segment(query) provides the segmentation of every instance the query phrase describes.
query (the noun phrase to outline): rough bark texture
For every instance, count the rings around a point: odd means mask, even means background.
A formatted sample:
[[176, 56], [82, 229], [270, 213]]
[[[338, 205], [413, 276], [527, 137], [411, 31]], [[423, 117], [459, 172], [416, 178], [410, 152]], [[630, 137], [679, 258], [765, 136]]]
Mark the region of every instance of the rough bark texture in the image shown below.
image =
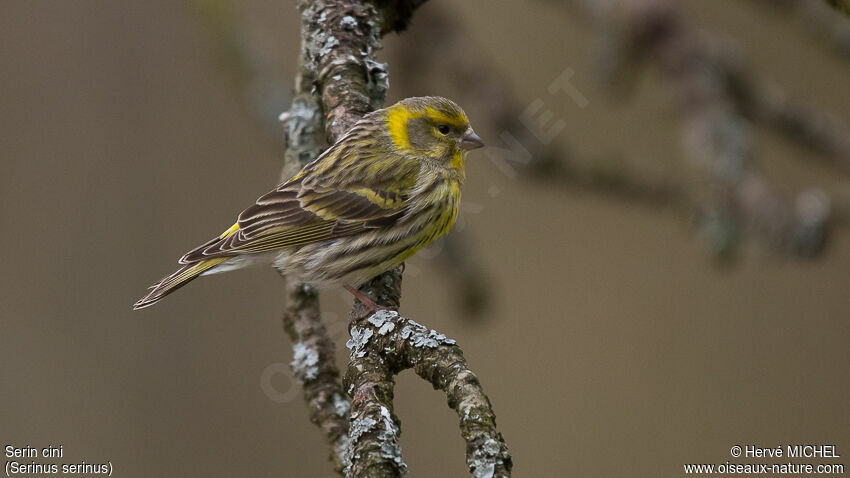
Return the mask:
[[316, 290], [305, 284], [287, 283], [288, 306], [283, 318], [284, 328], [293, 342], [293, 358], [291, 366], [296, 377], [302, 385], [304, 398], [307, 404], [311, 421], [319, 427], [327, 438], [331, 449], [330, 458], [337, 472], [342, 473], [344, 469], [344, 453], [348, 439], [348, 416], [350, 403], [340, 384], [339, 371], [335, 363], [335, 345], [329, 337], [324, 324], [320, 319], [318, 297]]
[[[369, 315], [358, 300], [352, 309], [351, 354], [345, 381], [352, 403], [343, 397], [334, 360], [334, 347], [320, 318], [317, 294], [310, 286], [294, 284], [287, 287], [290, 305], [284, 317], [284, 327], [294, 342], [293, 371], [302, 383], [311, 418], [325, 433], [333, 451], [331, 456], [337, 471], [351, 477], [397, 477], [406, 472], [399, 443], [399, 422], [393, 413], [394, 375], [407, 368], [414, 368], [419, 375], [446, 392], [450, 406], [458, 412], [462, 435], [467, 442], [467, 464], [475, 477], [509, 476], [511, 460], [504, 441], [495, 428], [495, 417], [475, 375], [467, 368], [460, 349], [450, 339], [387, 310]], [[323, 111], [325, 139], [332, 145], [364, 115], [383, 104], [388, 84], [387, 66], [374, 60], [373, 53], [380, 48], [381, 27], [402, 30], [412, 13], [424, 0], [377, 2], [379, 9], [369, 2], [353, 0], [298, 1], [302, 17], [302, 69], [296, 82], [296, 93], [290, 111], [281, 115], [286, 135], [287, 149], [283, 176], [288, 177], [320, 152]], [[377, 303], [397, 309], [400, 302], [402, 266], [372, 279], [360, 289]]]
[[284, 113], [280, 117], [284, 132], [285, 146], [284, 162], [281, 177], [282, 181], [287, 180], [299, 171], [302, 167], [315, 159], [323, 149], [323, 126], [321, 108], [313, 92], [313, 79], [305, 70], [301, 69], [296, 79], [292, 103], [290, 109]]
[[[393, 390], [395, 385], [394, 376], [405, 368], [398, 356], [386, 354], [383, 348], [384, 344], [369, 339], [380, 334], [381, 330], [369, 326], [373, 320], [362, 303], [356, 300], [350, 316], [355, 325], [350, 329], [351, 339], [345, 344], [351, 351], [343, 385], [352, 399], [350, 433], [347, 452], [351, 465], [347, 477], [398, 477], [404, 475], [408, 467], [402, 460], [399, 442], [400, 422], [393, 412]], [[398, 308], [400, 301], [401, 282], [403, 267], [398, 267], [373, 279], [360, 289], [374, 301], [389, 307]]]
[[303, 60], [306, 68], [314, 77], [325, 116], [325, 132], [328, 143], [333, 144], [365, 114], [383, 105], [388, 84], [387, 65], [374, 60], [374, 51], [380, 48], [379, 14], [370, 2], [352, 0], [314, 1], [301, 0], [297, 3], [302, 13]]
[[[508, 477], [513, 464], [504, 439], [496, 428], [495, 417], [490, 403], [474, 373], [469, 370], [461, 350], [452, 339], [401, 316], [396, 311], [379, 311], [356, 322], [347, 345], [350, 350], [350, 358], [344, 381], [347, 390], [352, 397], [350, 438], [348, 452], [352, 462], [350, 476], [400, 477], [406, 470], [398, 443], [399, 423], [393, 412], [393, 398], [394, 376], [403, 370], [413, 368], [418, 375], [446, 393], [449, 406], [458, 413], [461, 434], [466, 442], [466, 458], [470, 473], [476, 477]], [[393, 284], [401, 280], [401, 267], [371, 281], [368, 288], [372, 299], [382, 299], [390, 303], [398, 302]], [[363, 311], [359, 303], [352, 312], [352, 318], [360, 317]]]
[[451, 340], [410, 320], [402, 319], [398, 322], [403, 326], [398, 334], [403, 341], [400, 345], [406, 355], [406, 359], [418, 375], [432, 384], [434, 388], [444, 391], [447, 396], [448, 405], [455, 410], [459, 418], [461, 434], [466, 442], [466, 459], [470, 472], [476, 477], [495, 477], [510, 476], [512, 461], [502, 434], [497, 431], [495, 417], [490, 403], [477, 377], [468, 367], [461, 349]]
[[[294, 374], [302, 385], [304, 398], [307, 404], [311, 421], [321, 429], [327, 438], [331, 449], [330, 458], [337, 473], [343, 473], [344, 468], [343, 455], [347, 442], [349, 401], [340, 384], [340, 374], [335, 361], [335, 345], [328, 335], [320, 314], [318, 292], [309, 285], [286, 281], [287, 308], [283, 316], [284, 329], [293, 343], [293, 359], [291, 365]], [[286, 146], [282, 178], [287, 179], [309, 162], [316, 158], [321, 151], [323, 131], [319, 104], [312, 93], [312, 77], [303, 69], [296, 80], [292, 105], [288, 112], [281, 115]]]

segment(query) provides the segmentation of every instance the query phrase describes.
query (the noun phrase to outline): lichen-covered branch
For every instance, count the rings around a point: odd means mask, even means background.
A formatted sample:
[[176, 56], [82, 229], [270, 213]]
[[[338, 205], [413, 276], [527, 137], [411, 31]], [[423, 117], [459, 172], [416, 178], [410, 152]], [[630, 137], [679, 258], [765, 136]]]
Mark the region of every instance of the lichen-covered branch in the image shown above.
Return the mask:
[[298, 7], [302, 15], [303, 59], [306, 69], [313, 74], [325, 115], [325, 131], [328, 142], [332, 144], [365, 114], [383, 105], [388, 87], [388, 77], [387, 64], [375, 61], [374, 52], [381, 48], [381, 35], [387, 32], [404, 30], [413, 13], [425, 0], [377, 0], [373, 2], [361, 0], [298, 0]]
[[300, 68], [295, 80], [295, 86], [290, 109], [279, 116], [283, 128], [285, 144], [285, 149], [281, 180], [287, 180], [295, 174], [304, 166], [318, 157], [324, 146], [323, 135], [324, 129], [322, 119], [321, 108], [312, 88], [313, 79], [304, 68]]
[[352, 425], [348, 453], [365, 459], [352, 461], [352, 476], [400, 476], [406, 469], [400, 458], [400, 449], [394, 432], [399, 424], [392, 412], [393, 375], [407, 368], [413, 368], [418, 375], [446, 393], [448, 404], [458, 415], [461, 434], [466, 443], [466, 460], [470, 473], [476, 477], [510, 477], [512, 461], [503, 437], [496, 429], [495, 416], [489, 401], [475, 375], [468, 367], [460, 348], [446, 336], [399, 315], [394, 311], [379, 311], [352, 329], [352, 338], [347, 344], [351, 351], [350, 365], [344, 379], [353, 396]]
[[[331, 143], [367, 112], [382, 104], [387, 86], [386, 66], [372, 60], [372, 50], [379, 47], [379, 31], [375, 23], [377, 16], [372, 4], [360, 2], [302, 2], [298, 3], [302, 14], [302, 55], [291, 108], [281, 115], [286, 146], [285, 158], [281, 176], [284, 181], [318, 156], [324, 143], [322, 133], [326, 133]], [[287, 283], [288, 307], [283, 319], [284, 328], [294, 343], [293, 372], [302, 384], [311, 419], [326, 435], [331, 446], [331, 459], [337, 471], [343, 474], [346, 462], [344, 454], [348, 440], [349, 412], [350, 404], [339, 383], [339, 372], [335, 364], [333, 342], [328, 336], [320, 315], [317, 291], [304, 284]], [[406, 6], [394, 20], [396, 28], [401, 28], [419, 2], [398, 2]], [[323, 107], [328, 113], [326, 119], [322, 118]]]
[[[347, 390], [352, 397], [351, 423], [348, 456], [360, 458], [352, 461], [350, 476], [401, 476], [407, 467], [403, 464], [396, 431], [400, 425], [393, 412], [392, 400], [395, 375], [411, 367], [421, 377], [446, 394], [449, 406], [457, 412], [461, 434], [466, 442], [467, 466], [474, 477], [510, 477], [512, 461], [504, 440], [496, 428], [495, 414], [476, 376], [468, 367], [461, 350], [452, 339], [401, 316], [396, 311], [379, 311], [356, 323], [351, 332], [351, 338], [346, 344], [350, 350], [350, 358], [344, 381]], [[398, 268], [370, 281], [368, 289], [372, 298], [397, 305], [399, 298], [393, 284], [400, 282], [402, 268]], [[364, 310], [359, 302], [351, 313], [353, 318], [361, 317]]]
[[[303, 58], [306, 69], [316, 78], [316, 84], [325, 114], [325, 133], [329, 143], [335, 142], [364, 115], [383, 104], [388, 84], [387, 66], [374, 60], [373, 52], [380, 47], [379, 15], [372, 3], [346, 0], [298, 2], [302, 15], [302, 35], [305, 40]], [[392, 413], [392, 404], [395, 370], [365, 352], [352, 355], [348, 370], [356, 369], [361, 371], [348, 387], [349, 394], [353, 399], [350, 414], [350, 429], [345, 457], [347, 462], [346, 476], [397, 477], [406, 472], [398, 442], [399, 430], [398, 421]], [[390, 301], [369, 284], [360, 289], [382, 305], [398, 306], [401, 287], [401, 273], [381, 275], [371, 282], [384, 284], [387, 292], [394, 300]], [[359, 339], [357, 328], [351, 330], [353, 340]], [[352, 314], [361, 313], [360, 304], [356, 303]]]
[[406, 363], [413, 367], [417, 375], [430, 382], [434, 388], [445, 392], [449, 406], [457, 412], [462, 437], [466, 442], [466, 456], [468, 469], [476, 477], [495, 477], [510, 476], [512, 461], [503, 437], [496, 427], [496, 417], [476, 375], [469, 369], [461, 349], [451, 339], [404, 318], [394, 321], [393, 314], [385, 314], [385, 322], [381, 322], [381, 317], [370, 318], [370, 324], [378, 329], [378, 333], [389, 328], [389, 323], [401, 327], [396, 339], [396, 349], [405, 354]]
[[[394, 376], [405, 368], [397, 356], [385, 354], [379, 342], [370, 340], [373, 336], [386, 334], [388, 326], [375, 330], [367, 325], [374, 318], [369, 316], [368, 321], [360, 320], [364, 325], [356, 325], [350, 329], [351, 338], [346, 344], [351, 352], [343, 384], [352, 400], [350, 435], [347, 452], [351, 464], [347, 477], [396, 477], [404, 475], [407, 468], [402, 458], [399, 442], [400, 424], [393, 411]], [[395, 308], [399, 306], [403, 267], [398, 267], [373, 279], [360, 289], [376, 302]], [[366, 308], [357, 300], [350, 314], [352, 320], [362, 319]]]
[[286, 286], [288, 305], [283, 320], [285, 330], [293, 342], [293, 358], [291, 366], [294, 374], [302, 385], [304, 398], [307, 404], [311, 422], [317, 425], [327, 437], [331, 450], [330, 458], [337, 472], [342, 473], [344, 469], [344, 452], [348, 439], [348, 415], [350, 403], [340, 384], [339, 373], [335, 360], [335, 345], [329, 337], [325, 326], [320, 317], [317, 291], [308, 285], [287, 282]]
[[314, 77], [325, 116], [325, 134], [329, 143], [334, 143], [365, 114], [383, 105], [388, 85], [387, 66], [374, 60], [374, 52], [380, 48], [380, 16], [372, 3], [360, 0], [299, 0], [298, 5], [302, 15], [303, 60], [305, 67]]
[[[322, 430], [328, 441], [331, 449], [330, 458], [336, 471], [341, 474], [345, 471], [343, 453], [347, 443], [349, 401], [340, 383], [340, 374], [335, 361], [335, 345], [328, 335], [325, 325], [321, 319], [318, 294], [311, 286], [286, 280], [287, 308], [283, 316], [284, 329], [293, 343], [293, 359], [291, 365], [294, 374], [302, 386], [304, 398], [307, 404], [311, 421]], [[291, 108], [281, 116], [286, 147], [282, 177], [288, 179], [303, 166], [317, 157], [321, 150], [323, 130], [318, 102], [311, 92], [312, 82], [307, 70], [301, 70], [297, 76]]]
[[[491, 405], [474, 373], [469, 370], [460, 348], [444, 335], [398, 315], [396, 311], [379, 311], [358, 323], [351, 331], [352, 338], [346, 343], [351, 352], [345, 379], [346, 388], [353, 397], [352, 420], [348, 454], [362, 459], [352, 461], [351, 476], [401, 476], [406, 468], [401, 459], [401, 451], [394, 431], [399, 427], [392, 408], [393, 375], [412, 367], [418, 375], [446, 394], [449, 406], [457, 412], [461, 434], [466, 442], [467, 466], [474, 477], [509, 477], [512, 461], [504, 440], [496, 428], [495, 417]], [[382, 289], [382, 284], [375, 284], [375, 289]], [[398, 269], [391, 273], [401, 275]]]
[[[511, 461], [504, 441], [496, 429], [494, 413], [474, 374], [468, 369], [459, 348], [452, 341], [392, 312], [369, 317], [353, 326], [350, 344], [353, 349], [346, 379], [354, 403], [349, 402], [341, 385], [334, 357], [335, 348], [320, 317], [317, 291], [308, 285], [289, 282], [285, 285], [288, 305], [283, 318], [284, 329], [293, 342], [292, 371], [302, 385], [311, 420], [323, 431], [330, 445], [331, 459], [337, 472], [350, 476], [399, 476], [406, 471], [399, 444], [400, 426], [393, 412], [394, 375], [405, 369], [414, 367], [419, 375], [447, 393], [449, 405], [459, 413], [461, 433], [467, 443], [467, 463], [475, 477], [509, 476]], [[297, 2], [302, 15], [301, 55], [291, 107], [280, 116], [286, 149], [281, 179], [286, 180], [319, 155], [326, 144], [334, 142], [364, 114], [382, 105], [388, 85], [387, 66], [373, 59], [383, 33], [404, 30], [412, 14], [426, 0], [318, 0]], [[402, 266], [372, 280], [360, 289], [378, 303], [395, 308], [399, 305]], [[220, 4], [199, 2], [204, 18], [212, 23], [226, 46], [232, 46], [236, 27]], [[399, 343], [394, 351], [382, 350], [379, 342], [369, 337], [386, 335], [394, 328], [401, 334], [386, 337]], [[241, 88], [248, 84], [253, 70], [244, 61], [230, 61], [239, 71]], [[359, 319], [364, 313], [363, 305], [356, 301], [351, 316]], [[243, 60], [244, 51], [228, 49], [230, 60]]]
[[[381, 26], [393, 2], [379, 2], [380, 12], [372, 3], [358, 0], [301, 0], [298, 4], [302, 14], [303, 61], [307, 74], [314, 78], [325, 116], [325, 134], [329, 143], [335, 142], [365, 114], [383, 104], [388, 84], [387, 66], [374, 60], [374, 51], [380, 48]], [[352, 350], [345, 380], [347, 390], [352, 399], [350, 411], [350, 425], [345, 453], [346, 477], [397, 477], [406, 472], [399, 443], [399, 423], [393, 412], [394, 375], [412, 366], [415, 355], [402, 353], [413, 329], [396, 313], [383, 312], [364, 317], [363, 305], [356, 301], [352, 311], [351, 340], [347, 343]], [[480, 388], [470, 385], [468, 375], [446, 381], [459, 385], [447, 390], [454, 408], [461, 410], [461, 403], [485, 405], [489, 413], [472, 410], [488, 423], [479, 427], [468, 416], [461, 420], [464, 437], [469, 440], [468, 450], [470, 469], [476, 476], [509, 476], [510, 458], [501, 436], [487, 437], [495, 433], [495, 422], [487, 400], [464, 392], [480, 392]], [[402, 266], [375, 278], [360, 289], [377, 303], [395, 308], [400, 304]], [[394, 344], [401, 348], [394, 354], [378, 336], [402, 337], [402, 329], [408, 335]], [[400, 28], [400, 19], [409, 17], [410, 9], [392, 19], [393, 28]], [[441, 361], [440, 365], [455, 366], [460, 364], [455, 353], [454, 361]], [[399, 7], [419, 6], [420, 2], [396, 2]], [[448, 340], [432, 331], [435, 337]]]

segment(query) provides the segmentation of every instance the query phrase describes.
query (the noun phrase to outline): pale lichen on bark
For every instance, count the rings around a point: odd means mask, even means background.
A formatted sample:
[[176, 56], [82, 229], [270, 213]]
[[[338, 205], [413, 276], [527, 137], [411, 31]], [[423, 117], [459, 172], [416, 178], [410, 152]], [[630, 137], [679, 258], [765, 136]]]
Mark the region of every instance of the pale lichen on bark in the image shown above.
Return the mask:
[[344, 467], [344, 461], [341, 451], [345, 449], [348, 439], [348, 411], [350, 404], [339, 382], [339, 371], [335, 362], [335, 347], [320, 316], [317, 292], [310, 286], [287, 281], [286, 285], [288, 306], [283, 318], [284, 328], [294, 343], [292, 367], [294, 374], [302, 385], [304, 398], [307, 404], [311, 421], [323, 431], [329, 442], [331, 449], [330, 458], [336, 470], [341, 473]]
[[333, 143], [340, 137], [364, 115], [383, 104], [388, 86], [387, 66], [374, 60], [374, 52], [380, 48], [380, 32], [377, 9], [370, 2], [358, 1], [318, 1], [300, 0], [298, 5], [302, 15], [303, 60], [305, 68], [313, 74], [325, 115], [325, 133], [329, 143]]
[[295, 175], [303, 166], [312, 161], [321, 153], [324, 144], [323, 137], [323, 128], [321, 108], [314, 93], [313, 78], [301, 67], [296, 78], [293, 98], [289, 110], [280, 115], [280, 120], [283, 126], [285, 142], [285, 149], [281, 180], [284, 181]]
[[[510, 476], [512, 461], [503, 438], [496, 428], [495, 417], [491, 405], [476, 376], [468, 367], [461, 350], [453, 340], [438, 332], [401, 316], [396, 311], [378, 311], [352, 328], [352, 338], [347, 344], [351, 353], [345, 380], [347, 390], [353, 397], [353, 404], [360, 412], [353, 416], [360, 432], [351, 433], [348, 452], [351, 457], [369, 457], [362, 464], [376, 463], [387, 468], [391, 476], [398, 476], [405, 471], [403, 465], [397, 467], [395, 459], [400, 456], [400, 449], [377, 424], [376, 416], [381, 416], [388, 431], [391, 418], [393, 376], [410, 367], [434, 387], [446, 393], [448, 404], [458, 415], [461, 434], [466, 442], [467, 466], [474, 477]], [[370, 433], [374, 434], [374, 440], [361, 440]], [[367, 469], [354, 468], [355, 472], [366, 474]], [[369, 426], [363, 427], [364, 420]]]
[[[401, 316], [396, 311], [379, 311], [356, 322], [351, 331], [351, 340], [346, 344], [350, 350], [349, 364], [344, 379], [346, 390], [352, 397], [352, 416], [359, 420], [368, 419], [377, 423], [388, 416], [397, 424], [392, 411], [394, 376], [406, 369], [411, 368], [434, 387], [446, 393], [448, 404], [458, 415], [461, 434], [466, 442], [467, 465], [472, 475], [478, 477], [509, 477], [512, 461], [503, 437], [496, 429], [495, 414], [475, 374], [469, 370], [461, 350], [453, 340], [438, 332]], [[405, 470], [395, 460], [395, 442], [387, 440], [378, 427], [372, 427], [349, 440], [349, 457], [360, 459], [350, 469], [353, 476], [400, 476]], [[400, 298], [394, 285], [400, 283], [401, 267], [371, 281], [367, 290], [372, 298], [396, 305]], [[359, 302], [352, 312], [352, 317], [359, 317], [364, 310]]]

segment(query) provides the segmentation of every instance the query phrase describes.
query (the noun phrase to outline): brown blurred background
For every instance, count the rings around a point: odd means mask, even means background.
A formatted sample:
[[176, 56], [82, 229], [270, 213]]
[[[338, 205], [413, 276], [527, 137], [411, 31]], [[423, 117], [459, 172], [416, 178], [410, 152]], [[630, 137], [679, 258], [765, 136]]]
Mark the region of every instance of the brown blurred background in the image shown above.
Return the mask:
[[[300, 393], [286, 370], [292, 349], [281, 329], [282, 282], [273, 270], [246, 270], [198, 280], [154, 308], [132, 313], [131, 305], [153, 281], [172, 270], [179, 255], [230, 225], [236, 213], [277, 183], [282, 155], [275, 117], [286, 108], [299, 37], [294, 1], [261, 0], [237, 5], [217, 4], [231, 24], [219, 24], [204, 2], [73, 2], [5, 1], [0, 14], [0, 217], [3, 272], [0, 284], [0, 441], [5, 446], [64, 445], [65, 463], [113, 461], [116, 476], [333, 476], [322, 435], [309, 421]], [[515, 461], [515, 476], [679, 476], [684, 463], [725, 463], [732, 445], [836, 444], [846, 466], [850, 465], [850, 292], [850, 233], [836, 230], [821, 258], [795, 260], [749, 248], [733, 267], [716, 267], [688, 224], [672, 213], [504, 175], [483, 153], [472, 153], [464, 199], [468, 205], [459, 234], [486, 275], [491, 301], [483, 316], [471, 321], [456, 306], [436, 247], [410, 262], [404, 285], [403, 314], [456, 338], [487, 391]], [[439, 10], [466, 27], [460, 38], [476, 45], [505, 78], [522, 106], [539, 97], [569, 125], [556, 141], [583, 154], [625, 154], [663, 176], [676, 174], [682, 163], [680, 128], [665, 92], [649, 71], [627, 103], [611, 102], [596, 85], [592, 71], [594, 33], [587, 22], [548, 2], [433, 1], [422, 8]], [[690, 23], [735, 40], [758, 74], [775, 79], [792, 97], [850, 121], [850, 63], [805, 32], [798, 19], [743, 1], [697, 2], [682, 2]], [[407, 371], [400, 377], [395, 404], [403, 426], [402, 444], [411, 476], [466, 476], [456, 418], [439, 393]], [[820, 164], [812, 153], [768, 132], [759, 132], [757, 153], [769, 178], [790, 190], [815, 184], [848, 195], [848, 178]], [[481, 108], [440, 84], [426, 91], [408, 89], [415, 80], [393, 66], [409, 47], [405, 34], [387, 36], [383, 58], [390, 62], [390, 101], [413, 95], [442, 94], [460, 102], [485, 140], [498, 144], [499, 130], [488, 127]], [[345, 320], [351, 297], [334, 289], [324, 294], [323, 307], [344, 364]], [[566, 95], [550, 95], [545, 88], [568, 67], [576, 71], [572, 81], [590, 102], [582, 109]], [[234, 63], [245, 50], [255, 52], [250, 73]]]

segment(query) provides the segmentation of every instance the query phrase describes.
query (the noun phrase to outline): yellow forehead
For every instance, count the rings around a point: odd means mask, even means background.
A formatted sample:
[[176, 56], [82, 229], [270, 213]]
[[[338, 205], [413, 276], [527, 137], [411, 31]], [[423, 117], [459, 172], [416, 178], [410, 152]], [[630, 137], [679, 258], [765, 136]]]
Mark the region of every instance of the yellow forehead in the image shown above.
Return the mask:
[[427, 107], [423, 110], [413, 110], [403, 105], [399, 104], [389, 108], [387, 119], [387, 124], [389, 132], [395, 144], [399, 149], [407, 151], [411, 149], [408, 133], [407, 125], [410, 120], [420, 118], [426, 117], [440, 124], [446, 124], [458, 128], [468, 124], [468, 119], [462, 111], [458, 111], [457, 114], [451, 115], [445, 113], [430, 106]]

